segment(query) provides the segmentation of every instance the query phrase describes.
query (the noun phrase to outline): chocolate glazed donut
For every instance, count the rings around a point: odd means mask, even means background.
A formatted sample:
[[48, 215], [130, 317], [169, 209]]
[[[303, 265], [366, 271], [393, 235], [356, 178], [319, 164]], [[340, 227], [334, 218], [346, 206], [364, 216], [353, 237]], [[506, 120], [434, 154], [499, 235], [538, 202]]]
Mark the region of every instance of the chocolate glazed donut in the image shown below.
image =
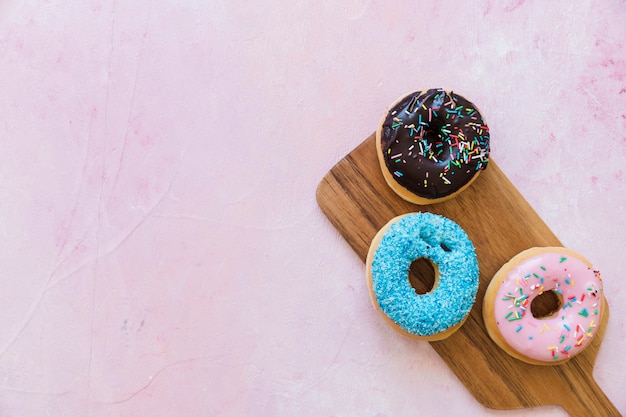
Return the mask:
[[377, 131], [377, 142], [379, 161], [387, 183], [404, 199], [417, 204], [431, 204], [451, 198], [466, 188], [487, 165], [489, 158], [489, 129], [484, 119], [474, 104], [458, 94], [441, 89], [430, 89], [424, 92], [417, 91], [403, 97], [394, 103], [383, 118]]

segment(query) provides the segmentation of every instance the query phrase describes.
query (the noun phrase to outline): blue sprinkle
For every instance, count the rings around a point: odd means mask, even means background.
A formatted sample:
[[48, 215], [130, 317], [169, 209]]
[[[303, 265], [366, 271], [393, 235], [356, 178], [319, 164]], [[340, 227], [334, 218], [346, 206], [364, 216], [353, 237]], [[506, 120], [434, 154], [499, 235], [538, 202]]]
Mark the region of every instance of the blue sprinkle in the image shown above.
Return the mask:
[[[430, 336], [440, 333], [461, 322], [469, 313], [474, 304], [478, 286], [479, 274], [478, 263], [473, 244], [460, 226], [453, 221], [442, 216], [430, 213], [411, 213], [394, 220], [383, 235], [371, 261], [372, 287], [375, 299], [381, 311], [408, 333], [420, 336]], [[439, 278], [437, 286], [426, 294], [418, 295], [410, 284], [407, 278], [411, 263], [417, 258], [427, 258], [439, 267]], [[441, 248], [442, 241], [450, 251]]]

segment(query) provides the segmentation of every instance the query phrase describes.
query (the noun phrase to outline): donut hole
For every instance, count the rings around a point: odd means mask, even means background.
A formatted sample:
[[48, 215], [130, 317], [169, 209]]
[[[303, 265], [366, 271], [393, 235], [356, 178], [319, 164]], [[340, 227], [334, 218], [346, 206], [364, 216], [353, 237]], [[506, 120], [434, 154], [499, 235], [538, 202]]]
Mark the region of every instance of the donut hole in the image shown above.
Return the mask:
[[551, 290], [542, 293], [535, 297], [530, 304], [530, 309], [534, 318], [539, 319], [549, 319], [555, 317], [558, 312], [563, 306], [563, 296]]
[[432, 261], [426, 258], [421, 257], [414, 260], [411, 264], [409, 270], [409, 283], [418, 295], [423, 295], [429, 293], [436, 287], [437, 275], [437, 267]]

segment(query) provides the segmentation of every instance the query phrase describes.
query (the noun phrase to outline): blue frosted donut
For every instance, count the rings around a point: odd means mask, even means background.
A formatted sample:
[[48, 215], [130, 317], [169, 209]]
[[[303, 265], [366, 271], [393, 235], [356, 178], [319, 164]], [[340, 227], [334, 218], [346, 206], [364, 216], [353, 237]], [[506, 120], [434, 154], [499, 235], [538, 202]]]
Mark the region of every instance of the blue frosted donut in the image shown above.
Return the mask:
[[[464, 230], [452, 220], [432, 213], [420, 212], [399, 216], [391, 220], [374, 237], [367, 256], [366, 268], [370, 293], [374, 307], [380, 311], [394, 329], [405, 335], [428, 340], [438, 340], [448, 337], [462, 325], [474, 304], [479, 282], [479, 269], [474, 247]], [[420, 258], [429, 259], [435, 267], [435, 283], [432, 290], [426, 294], [418, 295], [408, 280], [409, 270], [412, 262]]]

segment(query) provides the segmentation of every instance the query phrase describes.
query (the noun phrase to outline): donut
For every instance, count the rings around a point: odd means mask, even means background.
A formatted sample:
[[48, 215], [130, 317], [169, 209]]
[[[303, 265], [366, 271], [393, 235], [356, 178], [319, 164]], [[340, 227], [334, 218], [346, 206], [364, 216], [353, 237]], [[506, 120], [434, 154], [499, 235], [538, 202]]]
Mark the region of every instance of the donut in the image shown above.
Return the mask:
[[[371, 242], [366, 261], [366, 279], [373, 306], [393, 329], [404, 336], [425, 340], [439, 340], [449, 337], [464, 323], [475, 301], [479, 280], [479, 269], [474, 247], [464, 230], [452, 220], [432, 213], [418, 212], [395, 217], [379, 230]], [[432, 263], [435, 271], [435, 281], [432, 290], [424, 294], [417, 294], [409, 281], [409, 270], [412, 262], [423, 257]]]
[[422, 205], [442, 202], [451, 198], [467, 188], [487, 166], [489, 159], [489, 129], [483, 117], [474, 104], [458, 94], [441, 89], [430, 89], [426, 91], [416, 91], [398, 99], [383, 116], [376, 132], [376, 142], [378, 158], [384, 179], [393, 191], [407, 201]]
[[[562, 363], [572, 358], [584, 350], [593, 339], [601, 320], [605, 303], [601, 275], [587, 259], [573, 251], [562, 247], [536, 247], [521, 252], [504, 265], [495, 275], [489, 285], [483, 301], [483, 317], [489, 336], [501, 348], [515, 358], [531, 364], [542, 365], [550, 365]], [[537, 317], [531, 308], [534, 300], [539, 296], [551, 291], [558, 303], [553, 312]]]

